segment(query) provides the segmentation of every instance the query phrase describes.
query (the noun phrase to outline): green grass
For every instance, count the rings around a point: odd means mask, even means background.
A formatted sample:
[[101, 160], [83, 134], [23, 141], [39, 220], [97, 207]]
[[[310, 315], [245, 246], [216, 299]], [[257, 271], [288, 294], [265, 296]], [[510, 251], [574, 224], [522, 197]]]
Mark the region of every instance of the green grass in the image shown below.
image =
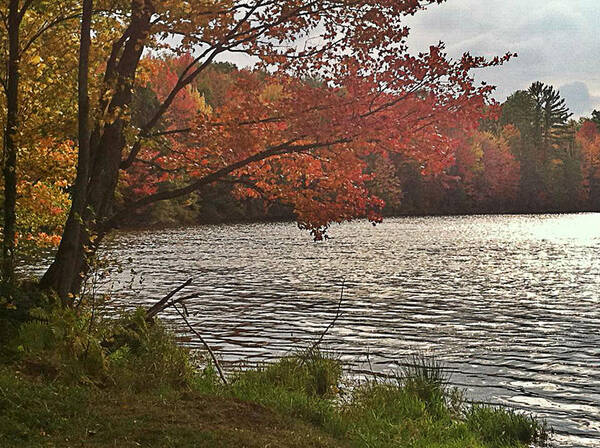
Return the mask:
[[223, 390], [224, 395], [241, 400], [257, 403], [279, 412], [302, 420], [325, 429], [330, 433], [337, 436], [343, 435], [344, 429], [339, 409], [335, 402], [338, 392], [337, 387], [342, 374], [341, 365], [336, 361], [323, 355], [319, 352], [315, 352], [309, 357], [289, 357], [283, 358], [277, 362], [251, 370], [241, 371], [234, 375], [231, 386]]
[[258, 447], [272, 446], [291, 447], [341, 447], [345, 445], [317, 427], [253, 403], [240, 401], [222, 396], [207, 395], [195, 390], [167, 390], [138, 393], [86, 386], [66, 386], [24, 379], [11, 370], [1, 370], [0, 375], [0, 447], [115, 447]]
[[514, 440], [519, 440], [527, 444], [536, 444], [542, 446], [547, 444], [549, 436], [549, 432], [545, 422], [541, 422], [532, 417], [506, 408], [490, 406], [474, 405], [467, 410], [465, 417], [465, 422], [470, 429], [480, 434], [485, 442], [493, 446], [508, 446]]
[[115, 447], [143, 446], [149, 447], [361, 447], [518, 448], [547, 443], [546, 426], [531, 417], [503, 408], [466, 404], [462, 392], [452, 387], [445, 368], [432, 358], [416, 356], [408, 360], [393, 379], [365, 381], [346, 391], [341, 400], [342, 365], [337, 361], [317, 350], [283, 358], [277, 362], [254, 369], [234, 372], [225, 387], [211, 365], [197, 371], [187, 350], [177, 345], [173, 337], [160, 323], [148, 324], [140, 312], [90, 325], [91, 314], [85, 310], [66, 310], [45, 306], [30, 309], [28, 318], [14, 319], [3, 327], [8, 337], [1, 346], [0, 381], [0, 447]]

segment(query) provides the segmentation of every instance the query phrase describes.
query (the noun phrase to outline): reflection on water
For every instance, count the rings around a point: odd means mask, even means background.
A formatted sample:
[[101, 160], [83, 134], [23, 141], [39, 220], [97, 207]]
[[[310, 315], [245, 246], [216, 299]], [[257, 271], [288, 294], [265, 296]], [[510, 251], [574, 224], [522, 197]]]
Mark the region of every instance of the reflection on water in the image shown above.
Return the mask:
[[364, 222], [332, 227], [330, 240], [317, 244], [292, 224], [269, 224], [210, 226], [155, 232], [120, 233], [108, 246], [122, 261], [131, 258], [131, 265], [143, 279], [145, 297], [132, 293], [126, 285], [127, 273], [114, 276], [114, 289], [131, 306], [151, 302], [191, 276], [195, 281], [189, 292], [198, 292], [200, 297], [188, 305], [196, 324], [226, 361], [255, 361], [272, 359], [312, 339], [324, 329], [334, 314], [342, 280], [346, 283], [343, 314], [326, 339], [330, 347], [340, 354], [347, 363], [358, 369], [368, 366], [380, 372], [390, 371], [408, 354], [418, 350], [432, 352], [445, 361], [454, 372], [454, 382], [469, 389], [476, 399], [534, 411], [556, 428], [561, 446], [600, 446], [600, 219], [598, 214], [548, 216], [499, 216], [391, 219], [375, 228]]

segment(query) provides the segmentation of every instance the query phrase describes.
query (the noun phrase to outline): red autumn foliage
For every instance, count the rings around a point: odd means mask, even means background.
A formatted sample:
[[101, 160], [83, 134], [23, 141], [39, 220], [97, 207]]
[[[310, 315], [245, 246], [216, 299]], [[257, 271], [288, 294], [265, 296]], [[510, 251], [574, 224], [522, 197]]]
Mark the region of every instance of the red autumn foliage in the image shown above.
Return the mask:
[[519, 164], [510, 150], [510, 140], [515, 138], [515, 132], [519, 132], [512, 126], [507, 126], [499, 136], [487, 132], [475, 131], [457, 151], [456, 169], [464, 189], [475, 201], [482, 203], [489, 201], [500, 203], [511, 203], [516, 199], [519, 190], [520, 170]]
[[593, 185], [598, 185], [600, 182], [600, 132], [596, 124], [590, 120], [586, 120], [577, 133], [575, 138], [581, 152], [582, 164], [581, 168], [582, 174], [582, 188], [585, 194], [589, 196]]

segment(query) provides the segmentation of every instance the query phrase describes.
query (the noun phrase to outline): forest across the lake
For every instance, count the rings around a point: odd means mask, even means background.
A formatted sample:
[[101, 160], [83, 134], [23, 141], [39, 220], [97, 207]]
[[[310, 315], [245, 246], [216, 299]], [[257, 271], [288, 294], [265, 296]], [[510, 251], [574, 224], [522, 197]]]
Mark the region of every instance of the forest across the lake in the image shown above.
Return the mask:
[[[367, 189], [384, 201], [383, 216], [512, 213], [550, 213], [600, 210], [600, 112], [594, 111], [591, 116], [574, 119], [565, 101], [554, 87], [536, 81], [528, 89], [515, 92], [503, 103], [495, 105], [473, 130], [449, 130], [456, 141], [455, 152], [441, 171], [431, 172], [423, 160], [400, 154], [371, 155], [365, 159], [365, 172], [373, 176], [366, 183]], [[132, 215], [127, 224], [138, 227], [167, 225], [276, 220], [294, 220], [294, 206], [283, 200], [270, 200], [262, 195], [260, 188], [248, 181], [244, 183], [221, 182], [205, 187], [201, 193], [185, 200], [156, 204]], [[231, 64], [213, 64], [193, 87], [202, 105], [216, 110], [231, 101], [236, 101], [236, 87], [241, 76], [266, 77], [266, 73], [241, 71]], [[186, 63], [179, 60], [151, 61], [174, 78]], [[140, 101], [140, 107], [147, 109], [153, 106], [141, 101], [153, 101], [152, 93]], [[185, 120], [181, 119], [174, 127], [186, 127]], [[136, 193], [125, 187], [125, 198]], [[136, 179], [136, 186], [149, 182]], [[148, 168], [141, 176], [147, 176], [152, 170]], [[154, 188], [165, 188], [158, 183]], [[278, 90], [270, 84], [269, 90]]]

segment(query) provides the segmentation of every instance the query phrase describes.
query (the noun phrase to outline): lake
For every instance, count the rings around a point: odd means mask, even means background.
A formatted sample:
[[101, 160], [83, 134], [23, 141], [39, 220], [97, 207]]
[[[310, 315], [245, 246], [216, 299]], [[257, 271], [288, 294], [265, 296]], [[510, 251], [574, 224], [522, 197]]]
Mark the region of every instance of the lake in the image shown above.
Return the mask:
[[188, 302], [192, 322], [224, 360], [250, 363], [269, 360], [309, 344], [324, 330], [335, 315], [342, 285], [345, 281], [341, 316], [325, 338], [325, 344], [356, 372], [367, 369], [389, 374], [412, 353], [423, 352], [441, 358], [453, 373], [453, 383], [469, 390], [470, 396], [479, 401], [499, 403], [526, 410], [546, 419], [557, 430], [556, 442], [561, 446], [600, 447], [600, 214], [440, 217], [390, 219], [375, 227], [364, 221], [332, 226], [329, 240], [317, 243], [292, 223], [201, 226], [174, 230], [119, 233], [106, 244], [110, 254], [123, 262], [124, 273], [111, 276], [111, 290], [127, 306], [148, 305], [191, 277], [194, 281], [185, 294], [198, 293], [198, 298]]

